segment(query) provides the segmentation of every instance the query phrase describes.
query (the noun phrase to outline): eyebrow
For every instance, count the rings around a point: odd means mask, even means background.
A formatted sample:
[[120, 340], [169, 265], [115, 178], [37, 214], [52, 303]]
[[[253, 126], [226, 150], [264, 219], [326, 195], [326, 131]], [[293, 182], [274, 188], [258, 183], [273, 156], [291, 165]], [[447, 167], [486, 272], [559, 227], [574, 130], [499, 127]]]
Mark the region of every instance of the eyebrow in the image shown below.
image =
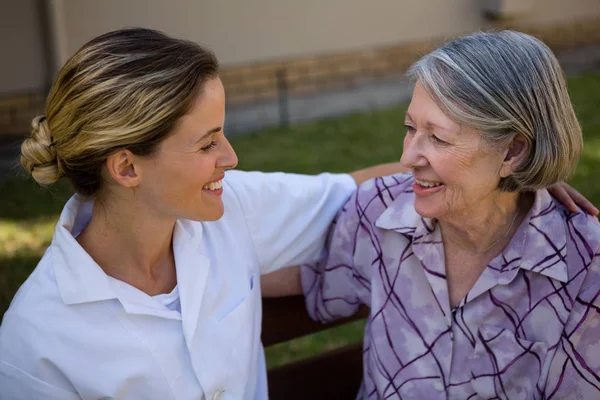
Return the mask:
[[215, 133], [220, 132], [222, 129], [222, 127], [215, 127], [207, 132], [196, 141], [196, 143], [200, 142], [201, 141]]
[[[430, 128], [437, 129], [435, 128], [439, 129], [449, 132], [453, 131], [450, 128], [446, 127], [427, 121], [426, 125]], [[412, 122], [413, 120], [411, 116], [407, 111], [405, 115], [406, 118]]]

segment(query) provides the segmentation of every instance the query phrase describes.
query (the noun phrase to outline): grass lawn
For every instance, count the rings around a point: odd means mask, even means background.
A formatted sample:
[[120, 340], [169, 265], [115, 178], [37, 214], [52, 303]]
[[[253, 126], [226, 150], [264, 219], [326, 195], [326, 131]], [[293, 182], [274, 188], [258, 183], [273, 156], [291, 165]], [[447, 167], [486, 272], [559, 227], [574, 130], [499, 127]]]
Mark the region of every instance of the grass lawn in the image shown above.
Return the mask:
[[[382, 162], [398, 160], [401, 154], [404, 106], [391, 109], [354, 115], [281, 129], [271, 129], [231, 140], [240, 160], [239, 169], [271, 171], [287, 171], [305, 173], [318, 173], [324, 171], [343, 172]], [[22, 176], [0, 181], [0, 318], [3, 314], [17, 289], [33, 269], [51, 240], [53, 230], [62, 206], [71, 193], [64, 181], [50, 189], [42, 189]], [[598, 169], [600, 158], [600, 72], [569, 79], [569, 88], [585, 135], [585, 150], [576, 173], [570, 183], [592, 200], [596, 206], [600, 206], [600, 183], [594, 173]], [[276, 346], [267, 349], [268, 364], [272, 366], [358, 340], [362, 337], [363, 323], [359, 321], [349, 325]]]

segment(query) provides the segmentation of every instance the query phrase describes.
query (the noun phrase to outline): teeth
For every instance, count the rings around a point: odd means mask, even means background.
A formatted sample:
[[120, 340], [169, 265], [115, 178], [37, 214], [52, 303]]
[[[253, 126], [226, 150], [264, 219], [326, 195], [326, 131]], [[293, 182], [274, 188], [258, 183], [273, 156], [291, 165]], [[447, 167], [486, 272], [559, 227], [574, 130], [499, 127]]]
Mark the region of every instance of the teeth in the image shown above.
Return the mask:
[[414, 180], [421, 186], [429, 188], [434, 187], [436, 187], [442, 185], [442, 183], [431, 182], [423, 181], [416, 179]]
[[222, 188], [222, 180], [220, 180], [216, 182], [212, 182], [203, 186], [203, 189], [208, 190], [217, 190]]

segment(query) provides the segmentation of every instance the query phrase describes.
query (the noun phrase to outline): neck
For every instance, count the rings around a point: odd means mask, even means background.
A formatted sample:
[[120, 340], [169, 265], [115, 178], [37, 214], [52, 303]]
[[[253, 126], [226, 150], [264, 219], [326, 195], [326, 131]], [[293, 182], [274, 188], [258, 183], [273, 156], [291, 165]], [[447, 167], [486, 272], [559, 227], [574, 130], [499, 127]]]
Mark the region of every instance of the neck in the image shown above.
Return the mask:
[[175, 266], [172, 245], [172, 239], [175, 220], [158, 216], [155, 211], [150, 210], [139, 202], [129, 199], [111, 199], [111, 202], [99, 201], [94, 204], [91, 220], [77, 239], [80, 244], [103, 270], [106, 274], [129, 284], [150, 295], [170, 292], [176, 284]]
[[477, 206], [471, 208], [459, 215], [454, 215], [440, 219], [440, 226], [442, 230], [445, 246], [454, 247], [467, 252], [485, 255], [498, 252], [505, 248], [525, 217], [533, 199], [530, 195], [521, 196], [517, 193], [500, 192], [483, 201], [478, 202]]

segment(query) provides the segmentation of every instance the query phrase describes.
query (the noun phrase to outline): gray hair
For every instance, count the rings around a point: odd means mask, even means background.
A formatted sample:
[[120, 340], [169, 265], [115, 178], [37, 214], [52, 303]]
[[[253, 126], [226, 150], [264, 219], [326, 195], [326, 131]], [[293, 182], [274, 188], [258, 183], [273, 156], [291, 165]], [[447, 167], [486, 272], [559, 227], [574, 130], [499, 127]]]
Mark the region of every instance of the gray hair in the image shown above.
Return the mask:
[[511, 176], [500, 179], [499, 188], [505, 191], [536, 190], [568, 178], [575, 168], [583, 147], [581, 130], [569, 97], [563, 71], [551, 50], [539, 40], [527, 34], [508, 30], [499, 32], [479, 32], [452, 41], [440, 47], [413, 64], [408, 72], [409, 79], [420, 83], [444, 113], [457, 122], [475, 129], [482, 134], [487, 143], [505, 149], [517, 134], [521, 134], [529, 145], [529, 153], [525, 161]]

